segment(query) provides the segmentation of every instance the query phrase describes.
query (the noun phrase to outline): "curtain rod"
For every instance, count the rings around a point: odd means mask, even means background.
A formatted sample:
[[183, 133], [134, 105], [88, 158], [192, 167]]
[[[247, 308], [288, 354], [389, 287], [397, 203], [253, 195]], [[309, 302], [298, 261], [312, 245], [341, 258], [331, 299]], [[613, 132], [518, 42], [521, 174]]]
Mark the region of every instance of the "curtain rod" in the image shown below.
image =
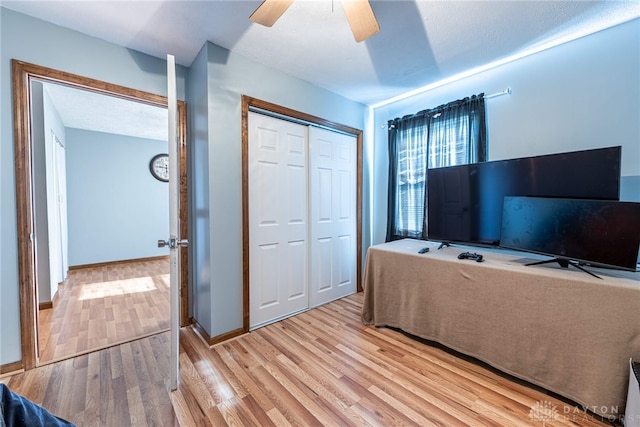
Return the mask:
[[487, 95], [484, 96], [484, 99], [486, 99], [500, 96], [505, 95], [509, 95], [513, 92], [512, 91], [510, 87], [508, 87], [503, 91]]
[[[509, 87], [508, 86], [505, 90], [484, 96], [483, 99], [487, 99], [501, 96], [506, 95], [511, 95], [512, 91], [513, 90]], [[386, 123], [381, 125], [382, 128], [387, 127], [387, 125]]]

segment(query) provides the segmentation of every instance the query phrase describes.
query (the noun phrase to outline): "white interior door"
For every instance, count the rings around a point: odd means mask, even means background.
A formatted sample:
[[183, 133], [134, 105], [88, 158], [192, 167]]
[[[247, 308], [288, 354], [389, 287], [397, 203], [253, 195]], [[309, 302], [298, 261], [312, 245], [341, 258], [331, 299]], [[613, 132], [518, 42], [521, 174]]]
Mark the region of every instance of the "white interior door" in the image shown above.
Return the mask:
[[248, 155], [249, 177], [249, 227], [250, 239], [249, 248], [250, 328], [255, 328], [308, 308], [308, 245], [307, 138], [308, 126], [249, 112], [249, 146]]
[[169, 165], [169, 208], [170, 212], [169, 219], [169, 241], [158, 241], [159, 246], [169, 245], [170, 251], [170, 324], [171, 328], [170, 337], [170, 390], [175, 391], [178, 385], [179, 365], [179, 339], [180, 311], [179, 307], [180, 291], [180, 250], [187, 245], [187, 240], [181, 240], [179, 222], [179, 190], [180, 186], [179, 155], [179, 146], [177, 129], [178, 121], [175, 57], [167, 54], [168, 108], [168, 143]]
[[357, 251], [356, 232], [357, 146], [356, 137], [313, 127], [309, 128], [310, 158], [310, 243], [310, 307], [314, 307], [356, 292], [356, 255]]

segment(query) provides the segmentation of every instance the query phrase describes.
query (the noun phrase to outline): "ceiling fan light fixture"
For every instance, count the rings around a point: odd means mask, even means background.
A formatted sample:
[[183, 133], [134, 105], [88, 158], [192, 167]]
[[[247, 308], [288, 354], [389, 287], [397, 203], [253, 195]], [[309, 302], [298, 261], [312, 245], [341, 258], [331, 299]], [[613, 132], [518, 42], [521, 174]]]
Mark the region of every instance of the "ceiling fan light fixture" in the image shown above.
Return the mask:
[[356, 42], [360, 42], [378, 33], [380, 28], [374, 13], [368, 0], [343, 0], [343, 8]]
[[295, 0], [264, 0], [262, 4], [257, 8], [249, 18], [253, 22], [260, 24], [264, 26], [271, 27], [277, 21], [293, 2]]
[[[343, 0], [343, 8], [356, 42], [360, 42], [378, 33], [380, 29], [378, 23], [368, 0]], [[264, 0], [262, 4], [253, 12], [249, 19], [253, 22], [269, 27], [273, 26], [274, 24], [290, 6], [294, 0]]]

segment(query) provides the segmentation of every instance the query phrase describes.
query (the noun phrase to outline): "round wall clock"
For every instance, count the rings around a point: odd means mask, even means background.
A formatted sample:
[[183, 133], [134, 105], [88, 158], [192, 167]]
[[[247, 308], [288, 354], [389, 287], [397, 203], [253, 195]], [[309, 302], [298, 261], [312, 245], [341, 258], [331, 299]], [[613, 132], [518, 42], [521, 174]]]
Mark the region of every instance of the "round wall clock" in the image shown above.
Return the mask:
[[153, 157], [150, 162], [149, 167], [151, 173], [153, 177], [161, 181], [165, 182], [169, 182], [169, 159], [168, 154], [158, 154]]

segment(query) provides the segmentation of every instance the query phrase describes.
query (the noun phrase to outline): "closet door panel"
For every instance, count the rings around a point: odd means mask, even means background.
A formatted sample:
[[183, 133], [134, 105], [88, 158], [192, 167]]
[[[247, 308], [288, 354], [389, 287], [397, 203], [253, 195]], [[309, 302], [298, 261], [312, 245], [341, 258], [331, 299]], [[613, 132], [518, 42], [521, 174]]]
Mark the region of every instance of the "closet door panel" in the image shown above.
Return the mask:
[[356, 195], [356, 141], [355, 137], [317, 128], [309, 128], [310, 172], [309, 194], [310, 200], [310, 306], [314, 307], [356, 292]]
[[308, 242], [307, 127], [254, 113], [249, 113], [249, 272], [250, 328], [255, 328], [308, 308]]

